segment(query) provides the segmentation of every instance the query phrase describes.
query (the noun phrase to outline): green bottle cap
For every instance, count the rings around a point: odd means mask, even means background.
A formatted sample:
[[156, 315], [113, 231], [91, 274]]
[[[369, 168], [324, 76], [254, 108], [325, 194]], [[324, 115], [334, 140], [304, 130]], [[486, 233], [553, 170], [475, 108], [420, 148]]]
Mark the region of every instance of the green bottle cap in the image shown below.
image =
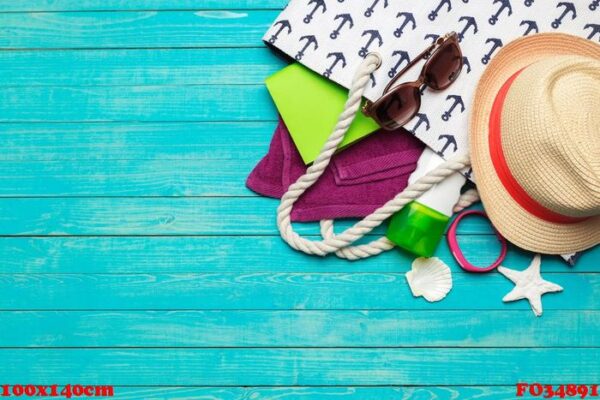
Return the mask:
[[413, 201], [406, 206], [391, 218], [386, 234], [387, 238], [398, 246], [414, 254], [424, 257], [432, 257], [443, 236], [450, 219], [449, 217], [437, 211], [417, 202]]

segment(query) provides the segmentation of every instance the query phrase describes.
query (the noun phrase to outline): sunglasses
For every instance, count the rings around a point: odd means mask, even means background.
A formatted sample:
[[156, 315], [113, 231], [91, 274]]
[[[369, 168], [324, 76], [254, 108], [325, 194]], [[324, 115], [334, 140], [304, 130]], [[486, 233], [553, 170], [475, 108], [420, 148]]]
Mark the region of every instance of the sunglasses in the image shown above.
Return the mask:
[[[458, 41], [458, 36], [454, 31], [439, 38], [428, 48], [420, 54], [395, 76], [387, 85], [381, 98], [374, 102], [367, 101], [363, 108], [363, 113], [372, 118], [385, 130], [394, 130], [403, 126], [417, 114], [421, 105], [422, 88], [428, 87], [434, 90], [443, 90], [450, 86], [459, 76], [463, 66], [463, 56]], [[413, 82], [407, 82], [394, 86], [397, 80], [418, 62], [425, 59], [427, 60], [418, 79]]]

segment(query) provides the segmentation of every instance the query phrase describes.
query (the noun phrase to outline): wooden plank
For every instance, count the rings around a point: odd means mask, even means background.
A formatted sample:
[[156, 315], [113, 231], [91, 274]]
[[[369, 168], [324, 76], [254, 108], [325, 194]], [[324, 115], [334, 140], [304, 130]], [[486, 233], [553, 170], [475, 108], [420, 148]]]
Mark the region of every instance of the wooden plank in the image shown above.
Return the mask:
[[257, 197], [255, 193], [246, 188], [245, 181], [247, 176], [262, 157], [259, 152], [252, 152], [250, 156], [237, 159], [229, 157], [219, 160], [163, 160], [159, 159], [133, 160], [89, 160], [0, 163], [0, 197], [42, 197], [101, 196], [223, 196]]
[[82, 382], [87, 384], [140, 385], [224, 385], [243, 386], [250, 385], [403, 385], [513, 385], [517, 382], [597, 382], [600, 378], [600, 348], [504, 349], [264, 349], [62, 349], [0, 350], [0, 356], [3, 361], [3, 378], [8, 382], [51, 382], [59, 384]]
[[[351, 262], [334, 257], [316, 258], [290, 249], [279, 237], [243, 236], [225, 237], [38, 237], [30, 238], [8, 237], [0, 238], [0, 273], [122, 273], [126, 274], [144, 272], [156, 274], [199, 272], [226, 272], [249, 273], [270, 271], [285, 272], [395, 272], [407, 270], [415, 256], [400, 250], [387, 252], [378, 256], [356, 262]], [[459, 239], [462, 248], [470, 261], [476, 265], [490, 265], [500, 251], [494, 235], [462, 235]], [[600, 246], [586, 252], [579, 260], [575, 268], [569, 268], [558, 256], [544, 256], [542, 266], [544, 273], [551, 272], [565, 273], [572, 272], [600, 272]], [[504, 264], [518, 268], [528, 265], [532, 257], [530, 253], [511, 247]], [[446, 244], [442, 243], [435, 254], [449, 265], [454, 273], [463, 273], [452, 257]], [[202, 260], [202, 265], [198, 266], [198, 260]]]
[[265, 400], [303, 400], [316, 398], [326, 400], [371, 400], [424, 399], [449, 400], [462, 399], [487, 400], [514, 399], [516, 391], [514, 384], [513, 386], [493, 386], [467, 387], [463, 386], [441, 387], [257, 387], [225, 387], [201, 387], [115, 387], [114, 391], [117, 399], [128, 400], [150, 399], [179, 400], [199, 399], [240, 400], [256, 399]]
[[[222, 236], [231, 235], [279, 235], [275, 222], [276, 210], [279, 200], [254, 197], [195, 197], [147, 198], [110, 197], [106, 198], [0, 198], [0, 235], [50, 235], [54, 236], [77, 235], [208, 235]], [[490, 233], [491, 229], [488, 223], [480, 218], [473, 218], [462, 224], [459, 233]], [[296, 230], [302, 233], [319, 234], [318, 224], [296, 224]], [[338, 224], [337, 233], [351, 225], [357, 221], [347, 221]], [[372, 232], [380, 235], [385, 232], [384, 226], [381, 226]]]
[[0, 156], [0, 165], [0, 197], [71, 196], [255, 196], [245, 186], [245, 178], [267, 151], [276, 122], [254, 123], [93, 124], [4, 124], [0, 137], [5, 149]]
[[264, 85], [190, 85], [188, 86], [110, 86], [88, 87], [7, 87], [0, 91], [0, 122], [63, 122], [86, 121], [92, 122], [115, 121], [143, 121], [156, 122], [183, 121], [187, 122], [216, 121], [275, 121], [277, 117], [276, 110]]
[[0, 135], [5, 151], [0, 154], [0, 164], [0, 197], [71, 196], [255, 196], [245, 186], [245, 178], [267, 151], [276, 122], [256, 123], [242, 123], [102, 124], [4, 124]]
[[[169, 197], [186, 196], [255, 197], [259, 195], [246, 187], [246, 179], [258, 162], [263, 158], [265, 149], [261, 146], [251, 147], [246, 152], [238, 147], [232, 154], [246, 153], [246, 157], [237, 158], [229, 156], [219, 159], [168, 159], [177, 155], [167, 154], [166, 159], [101, 160], [44, 161], [0, 162], [0, 197], [41, 197], [118, 196]], [[192, 144], [189, 153], [195, 153]], [[398, 194], [404, 187], [400, 186], [397, 190]], [[393, 198], [393, 193], [387, 199]]]
[[0, 347], [145, 347], [308, 347], [382, 347], [600, 347], [600, 336], [581, 332], [597, 332], [600, 328], [600, 311], [561, 311], [547, 310], [542, 318], [535, 318], [529, 310], [483, 311], [370, 311], [172, 311], [168, 312], [150, 311], [97, 311], [0, 312], [3, 333], [0, 337]]
[[[4, 167], [0, 164], [0, 168], [11, 168], [22, 177], [26, 169], [16, 162], [49, 161], [65, 161], [64, 166], [71, 166], [73, 161], [136, 160], [212, 160], [236, 160], [242, 163], [248, 158], [248, 162], [256, 163], [266, 154], [276, 123], [276, 122], [210, 122], [188, 123], [95, 123], [75, 124], [71, 123], [45, 124], [1, 124], [0, 129], [0, 140], [3, 150], [0, 154], [0, 161], [11, 161]], [[55, 163], [51, 174], [58, 174], [57, 167], [61, 164]], [[80, 168], [73, 168], [71, 174], [79, 174]], [[0, 175], [4, 178], [10, 178], [7, 171]], [[249, 169], [239, 174], [243, 177]], [[38, 169], [37, 173], [44, 175], [42, 171]], [[6, 186], [6, 180], [0, 186]]]
[[[389, 309], [466, 310], [494, 310], [530, 309], [529, 303], [525, 300], [504, 304], [501, 299], [515, 286], [498, 272], [482, 276], [464, 273], [453, 274], [453, 289], [445, 300], [431, 305], [423, 299], [415, 299], [407, 285], [404, 273], [311, 273], [305, 272], [288, 273], [267, 271], [247, 274], [221, 273], [150, 274], [141, 272], [136, 274], [10, 274], [0, 275], [0, 286], [3, 294], [0, 300], [0, 310], [108, 310], [117, 309], [140, 310], [204, 310], [227, 309], [296, 310], [360, 309], [385, 310]], [[544, 273], [545, 278], [562, 286], [565, 292], [545, 295], [543, 302], [545, 310], [599, 310], [600, 298], [596, 295], [600, 289], [600, 274], [568, 274]], [[203, 260], [197, 262], [198, 270], [202, 270]], [[401, 270], [409, 269], [406, 264]]]
[[46, 86], [159, 85], [163, 84], [174, 85], [207, 84], [213, 85], [232, 84], [240, 85], [249, 84], [262, 84], [265, 78], [286, 65], [284, 60], [265, 47], [260, 48], [194, 49], [64, 50], [48, 51], [5, 51], [0, 58], [0, 69], [2, 76], [0, 87], [9, 86]]
[[80, 12], [6, 13], [0, 13], [0, 25], [4, 32], [0, 37], [0, 48], [9, 49], [121, 48], [167, 48], [212, 47], [263, 47], [262, 37], [279, 14], [278, 10], [261, 11], [235, 10], [227, 11], [211, 10], [201, 11], [189, 10], [185, 11]]
[[221, 9], [225, 10], [230, 9], [281, 9], [287, 4], [287, 0], [171, 0], [167, 2], [163, 0], [145, 0], [141, 1], [121, 0], [78, 0], [76, 3], [71, 0], [21, 0], [17, 2], [9, 0], [0, 0], [0, 12], [67, 11], [101, 11], [124, 10], [182, 10]]

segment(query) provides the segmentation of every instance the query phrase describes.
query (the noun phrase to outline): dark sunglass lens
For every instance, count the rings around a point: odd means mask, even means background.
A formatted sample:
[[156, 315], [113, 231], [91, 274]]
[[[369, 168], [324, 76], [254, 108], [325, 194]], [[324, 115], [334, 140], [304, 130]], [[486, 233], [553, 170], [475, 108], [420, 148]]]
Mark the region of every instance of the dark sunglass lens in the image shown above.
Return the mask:
[[454, 42], [445, 43], [437, 52], [436, 51], [428, 63], [425, 74], [425, 81], [427, 85], [433, 89], [438, 90], [444, 89], [451, 85], [458, 77], [461, 71], [463, 64], [462, 54], [458, 45]]
[[377, 119], [382, 125], [384, 129], [392, 130], [403, 126], [417, 113], [420, 106], [420, 94], [417, 88], [413, 86], [401, 85], [379, 101], [375, 110], [375, 115]]

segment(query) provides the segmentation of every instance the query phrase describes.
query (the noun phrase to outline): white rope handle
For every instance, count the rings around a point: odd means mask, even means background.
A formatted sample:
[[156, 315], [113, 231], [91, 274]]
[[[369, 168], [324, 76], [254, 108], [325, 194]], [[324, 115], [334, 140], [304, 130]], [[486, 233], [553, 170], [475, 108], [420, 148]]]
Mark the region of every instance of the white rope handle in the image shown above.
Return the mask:
[[332, 133], [324, 145], [315, 161], [297, 181], [291, 185], [283, 196], [277, 211], [277, 224], [282, 238], [293, 248], [308, 254], [323, 256], [334, 253], [339, 257], [355, 260], [372, 256], [391, 249], [395, 246], [386, 237], [381, 237], [369, 243], [357, 246], [350, 245], [363, 237], [409, 203], [449, 176], [469, 166], [470, 162], [468, 154], [445, 162], [416, 181], [384, 205], [362, 220], [338, 235], [334, 234], [333, 221], [327, 220], [321, 221], [321, 232], [324, 240], [310, 240], [302, 237], [294, 231], [290, 217], [293, 206], [306, 190], [316, 183], [325, 170], [360, 108], [362, 98], [371, 74], [380, 66], [381, 60], [378, 55], [369, 54], [361, 64], [354, 77], [345, 106]]

